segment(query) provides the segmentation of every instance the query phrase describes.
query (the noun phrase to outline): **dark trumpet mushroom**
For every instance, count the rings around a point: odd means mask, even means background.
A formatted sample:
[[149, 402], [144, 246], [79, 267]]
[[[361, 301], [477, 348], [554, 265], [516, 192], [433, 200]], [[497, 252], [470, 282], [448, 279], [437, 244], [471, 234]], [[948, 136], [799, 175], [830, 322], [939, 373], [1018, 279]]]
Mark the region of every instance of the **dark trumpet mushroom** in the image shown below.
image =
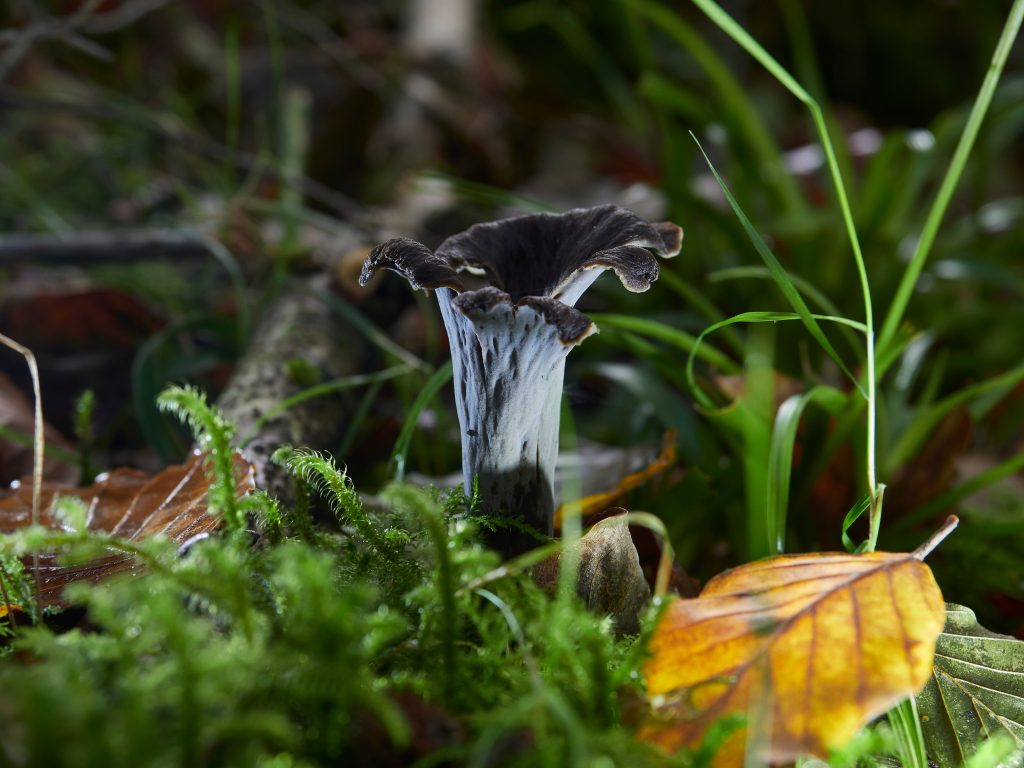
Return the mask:
[[[462, 439], [463, 473], [468, 493], [476, 476], [485, 511], [493, 516], [518, 519], [550, 537], [554, 510], [553, 478], [558, 446], [560, 404], [565, 360], [569, 350], [598, 329], [573, 305], [602, 272], [611, 268], [628, 291], [645, 292], [659, 274], [657, 256], [670, 257], [679, 253], [683, 230], [671, 223], [650, 224], [629, 211], [612, 204], [558, 214], [537, 213], [476, 225], [447, 239], [433, 252], [418, 242], [403, 238], [390, 240], [373, 249], [364, 263], [359, 283], [365, 284], [379, 268], [389, 268], [404, 276], [414, 288], [435, 289], [452, 352], [456, 400]], [[505, 554], [515, 554], [535, 544], [528, 536], [509, 533], [496, 542]]]

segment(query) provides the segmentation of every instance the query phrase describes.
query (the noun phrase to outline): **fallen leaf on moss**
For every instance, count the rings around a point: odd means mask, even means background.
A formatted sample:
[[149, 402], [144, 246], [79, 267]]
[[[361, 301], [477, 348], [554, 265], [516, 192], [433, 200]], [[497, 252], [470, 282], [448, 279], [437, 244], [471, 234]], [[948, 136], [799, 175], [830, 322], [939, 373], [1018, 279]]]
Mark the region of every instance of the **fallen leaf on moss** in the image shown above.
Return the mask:
[[[641, 567], [638, 554], [629, 531], [628, 516], [620, 509], [620, 514], [603, 520], [592, 527], [578, 542], [579, 552], [577, 592], [588, 608], [596, 613], [611, 615], [617, 634], [636, 634], [639, 630], [639, 615], [650, 596], [650, 590]], [[538, 563], [532, 570], [533, 578], [541, 587], [550, 592], [556, 589], [562, 556], [559, 552]]]
[[[128, 468], [115, 469], [93, 485], [82, 487], [68, 487], [52, 483], [44, 484], [40, 500], [40, 525], [57, 530], [62, 524], [53, 516], [51, 507], [56, 496], [79, 498], [89, 508], [85, 526], [92, 531], [104, 531], [134, 541], [161, 534], [180, 546], [219, 527], [219, 520], [207, 513], [207, 496], [211, 482], [204, 469], [204, 456], [195, 452], [186, 464], [171, 466], [155, 475]], [[61, 565], [56, 554], [43, 554], [39, 556], [41, 606], [65, 605], [61, 595], [63, 588], [71, 582], [85, 580], [95, 582], [132, 568], [133, 559], [120, 555], [112, 555], [81, 565]], [[26, 482], [10, 490], [0, 501], [0, 533], [9, 533], [31, 524], [32, 494], [31, 482]], [[236, 453], [233, 458], [237, 495], [242, 496], [254, 489], [252, 466]]]
[[945, 627], [937, 639], [934, 667], [926, 686], [916, 699], [929, 754], [941, 765], [959, 765], [975, 752], [984, 740], [1001, 734], [1013, 738], [1020, 749], [1024, 750], [1024, 641], [991, 632], [980, 626], [972, 610], [950, 603], [946, 608]]
[[843, 745], [869, 720], [923, 687], [931, 670], [934, 648], [945, 617], [942, 596], [928, 566], [912, 555], [885, 553], [862, 554], [825, 553], [771, 558], [730, 570], [711, 580], [698, 598], [671, 602], [662, 615], [649, 646], [652, 654], [644, 670], [653, 707], [651, 719], [640, 729], [640, 735], [672, 752], [683, 746], [698, 747], [710, 727], [725, 716], [746, 715], [748, 725], [730, 736], [713, 763], [717, 768], [743, 765], [747, 738], [761, 759], [776, 762], [790, 761], [802, 754], [826, 756], [829, 749]]

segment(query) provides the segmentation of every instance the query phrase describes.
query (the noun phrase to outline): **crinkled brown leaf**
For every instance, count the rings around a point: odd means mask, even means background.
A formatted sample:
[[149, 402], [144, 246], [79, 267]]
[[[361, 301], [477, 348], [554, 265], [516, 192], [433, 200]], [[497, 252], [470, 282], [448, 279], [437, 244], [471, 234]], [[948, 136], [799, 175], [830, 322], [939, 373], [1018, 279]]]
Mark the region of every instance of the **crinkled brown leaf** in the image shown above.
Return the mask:
[[[828, 749], [842, 745], [872, 718], [921, 689], [930, 674], [936, 640], [945, 619], [943, 599], [929, 568], [912, 555], [885, 553], [862, 554], [826, 553], [771, 558], [728, 571], [711, 580], [698, 598], [674, 601], [667, 607], [654, 634], [645, 674], [654, 710], [651, 720], [641, 730], [641, 736], [670, 750], [699, 746], [709, 727], [726, 715], [746, 715], [752, 748], [765, 760], [789, 761], [801, 754], [827, 755]], [[746, 730], [732, 735], [717, 756], [715, 766], [742, 766]]]
[[[80, 498], [89, 508], [87, 523], [88, 530], [103, 531], [134, 541], [161, 534], [180, 546], [219, 527], [219, 520], [207, 513], [207, 497], [211, 481], [204, 469], [204, 456], [195, 452], [186, 464], [171, 466], [155, 475], [128, 468], [114, 470], [98, 482], [86, 487], [68, 487], [50, 483], [44, 484], [41, 499], [40, 525], [56, 529], [61, 526], [50, 510], [55, 496]], [[129, 569], [134, 561], [121, 555], [112, 555], [85, 564], [70, 566], [61, 565], [56, 554], [44, 554], [39, 557], [42, 606], [63, 604], [62, 590], [69, 583], [82, 580], [94, 582]], [[8, 533], [31, 524], [31, 483], [23, 483], [0, 500], [0, 533]], [[237, 453], [233, 459], [237, 495], [242, 496], [254, 489], [252, 466]]]
[[[638, 554], [629, 531], [628, 518], [624, 513], [598, 522], [579, 541], [579, 558], [577, 584], [577, 592], [588, 607], [595, 612], [612, 616], [616, 632], [622, 634], [634, 634], [639, 631], [639, 614], [650, 595], [650, 590], [640, 565]], [[560, 562], [560, 552], [535, 565], [533, 572], [534, 579], [545, 589], [553, 590], [557, 584]]]

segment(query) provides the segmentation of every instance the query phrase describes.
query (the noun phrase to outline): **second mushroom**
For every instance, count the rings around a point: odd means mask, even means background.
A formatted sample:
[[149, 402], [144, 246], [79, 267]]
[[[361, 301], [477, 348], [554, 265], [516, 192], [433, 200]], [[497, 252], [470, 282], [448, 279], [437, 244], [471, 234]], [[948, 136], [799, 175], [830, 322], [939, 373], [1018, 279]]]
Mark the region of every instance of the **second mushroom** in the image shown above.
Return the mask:
[[[613, 269], [624, 287], [633, 292], [646, 291], [659, 274], [658, 257], [671, 257], [679, 253], [683, 231], [673, 223], [648, 223], [630, 211], [612, 204], [558, 214], [538, 213], [479, 224], [447, 239], [434, 252], [417, 241], [399, 237], [374, 247], [364, 263], [359, 283], [365, 284], [379, 268], [389, 268], [404, 276], [414, 288], [434, 289], [451, 346], [456, 402], [462, 442], [462, 464], [466, 493], [477, 478], [484, 513], [492, 517], [517, 520], [545, 535], [553, 535], [554, 473], [558, 447], [560, 405], [566, 354], [597, 328], [574, 304], [603, 271]], [[531, 547], [531, 537], [509, 532], [497, 541], [504, 554], [514, 554]]]

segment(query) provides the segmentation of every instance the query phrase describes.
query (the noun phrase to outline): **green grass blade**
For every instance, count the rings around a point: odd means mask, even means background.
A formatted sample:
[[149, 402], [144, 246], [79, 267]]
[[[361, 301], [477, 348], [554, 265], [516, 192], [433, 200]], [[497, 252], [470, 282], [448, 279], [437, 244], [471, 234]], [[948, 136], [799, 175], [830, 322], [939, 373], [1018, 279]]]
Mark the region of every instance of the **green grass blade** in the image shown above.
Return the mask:
[[854, 543], [848, 534], [850, 528], [868, 509], [871, 505], [871, 496], [866, 494], [850, 509], [844, 518], [841, 528], [841, 538], [844, 546], [849, 553], [858, 553], [863, 552], [866, 546], [866, 542], [859, 545]]
[[251, 316], [243, 273], [239, 264], [229, 249], [215, 239], [196, 236], [204, 245], [227, 273], [235, 293], [237, 308], [237, 317], [236, 321], [238, 346], [239, 350], [244, 350], [247, 346], [251, 328]]
[[960, 179], [997, 86], [1011, 49], [1024, 19], [1024, 0], [1015, 0], [1008, 16], [988, 69], [948, 169], [927, 217], [913, 254], [900, 282], [879, 336], [879, 343], [882, 347], [888, 344], [896, 332], [935, 240], [938, 230], [956, 187]]
[[905, 768], [928, 768], [929, 764], [920, 720], [914, 698], [910, 697], [891, 709], [888, 714], [888, 719], [897, 737], [901, 762]]
[[[0, 439], [6, 440], [21, 447], [32, 448], [34, 444], [33, 437], [8, 426], [0, 424]], [[51, 458], [69, 466], [76, 466], [79, 462], [76, 454], [51, 443], [45, 446], [45, 452], [46, 458]]]
[[[714, 283], [737, 279], [772, 279], [772, 272], [766, 267], [751, 265], [746, 265], [716, 270], [710, 273], [707, 278], [709, 283]], [[808, 280], [787, 271], [787, 275], [800, 292], [806, 295], [810, 301], [818, 305], [825, 314], [839, 317], [840, 311], [830, 299]], [[846, 326], [840, 325], [840, 332], [846, 336], [851, 348], [855, 350], [858, 355], [862, 355], [860, 345], [854, 334]]]
[[394, 468], [396, 481], [401, 482], [405, 476], [406, 461], [413, 434], [418, 420], [421, 413], [444, 385], [452, 379], [453, 373], [452, 362], [450, 360], [433, 372], [420, 391], [407, 413], [392, 453], [391, 461]]
[[676, 115], [694, 124], [705, 124], [712, 121], [713, 113], [708, 103], [697, 95], [676, 85], [655, 71], [648, 71], [643, 74], [637, 86], [637, 91], [654, 105], [668, 114]]
[[[783, 321], [804, 320], [801, 315], [794, 313], [772, 312], [755, 311], [742, 313], [710, 326], [703, 331], [697, 339], [695, 348], [691, 351], [687, 363], [687, 382], [694, 394], [695, 398], [702, 407], [709, 408], [715, 407], [711, 400], [696, 384], [694, 372], [694, 363], [699, 349], [705, 337], [719, 329], [738, 323], [773, 323]], [[866, 332], [866, 328], [863, 324], [848, 318], [823, 315], [811, 315], [814, 321], [820, 320], [834, 322], [851, 327], [862, 332]]]
[[1024, 452], [1021, 452], [998, 464], [974, 476], [906, 515], [902, 516], [892, 527], [894, 532], [903, 532], [940, 514], [958, 503], [1006, 478], [1014, 476], [1024, 471]]
[[599, 327], [603, 325], [623, 331], [632, 332], [667, 343], [672, 346], [688, 353], [692, 352], [705, 361], [728, 373], [738, 373], [740, 369], [738, 364], [718, 350], [705, 344], [699, 344], [697, 338], [690, 334], [660, 322], [636, 316], [613, 314], [594, 313], [589, 316]]
[[801, 295], [778, 260], [772, 252], [737, 202], [694, 135], [694, 140], [697, 144], [715, 178], [755, 248], [767, 267], [776, 283], [789, 303], [796, 311], [806, 328], [844, 373], [860, 388], [856, 378], [849, 370], [828, 339], [807, 306]]
[[767, 514], [767, 501], [770, 495], [771, 479], [768, 471], [771, 440], [771, 427], [775, 394], [775, 373], [774, 366], [775, 328], [773, 324], [756, 324], [750, 329], [744, 365], [744, 392], [737, 405], [740, 412], [746, 412], [747, 417], [742, 419], [740, 437], [743, 443], [744, 490], [746, 510], [746, 559], [753, 561], [771, 554], [770, 536], [771, 524]]
[[448, 185], [451, 191], [462, 201], [486, 205], [501, 206], [526, 213], [547, 212], [558, 212], [557, 207], [536, 198], [524, 195], [499, 187], [466, 179], [438, 171], [431, 170], [421, 174], [415, 181], [416, 188], [422, 187], [426, 184], [439, 182]]
[[368, 339], [367, 340], [381, 351], [414, 369], [426, 372], [432, 370], [430, 365], [395, 342], [369, 319], [352, 305], [327, 291], [315, 289], [312, 293], [343, 317]]
[[767, 514], [770, 539], [768, 544], [771, 554], [780, 554], [784, 551], [786, 526], [793, 455], [797, 431], [804, 411], [811, 404], [818, 404], [831, 414], [837, 414], [846, 404], [848, 396], [839, 390], [825, 385], [815, 387], [803, 394], [792, 396], [782, 403], [775, 417], [770, 447], [768, 469], [770, 479]]
[[[663, 270], [659, 276], [659, 281], [676, 294], [702, 315], [710, 322], [717, 322], [725, 318], [726, 314], [713, 303], [706, 295], [704, 291], [669, 270]], [[730, 329], [726, 329], [723, 333], [723, 338], [736, 354], [743, 355], [744, 343], [741, 337]], [[839, 312], [825, 311], [831, 314], [839, 314]]]
[[245, 448], [261, 427], [280, 414], [306, 401], [349, 389], [369, 384], [380, 383], [409, 373], [413, 370], [407, 365], [399, 365], [372, 373], [348, 376], [321, 383], [305, 389], [285, 399], [263, 414], [254, 424], [250, 431], [239, 443], [239, 448]]
[[939, 422], [956, 408], [980, 397], [995, 392], [1007, 393], [1024, 379], [1024, 365], [1010, 371], [963, 388], [939, 401], [922, 412], [909, 426], [889, 453], [886, 464], [894, 469], [902, 466], [911, 459], [922, 446]]

